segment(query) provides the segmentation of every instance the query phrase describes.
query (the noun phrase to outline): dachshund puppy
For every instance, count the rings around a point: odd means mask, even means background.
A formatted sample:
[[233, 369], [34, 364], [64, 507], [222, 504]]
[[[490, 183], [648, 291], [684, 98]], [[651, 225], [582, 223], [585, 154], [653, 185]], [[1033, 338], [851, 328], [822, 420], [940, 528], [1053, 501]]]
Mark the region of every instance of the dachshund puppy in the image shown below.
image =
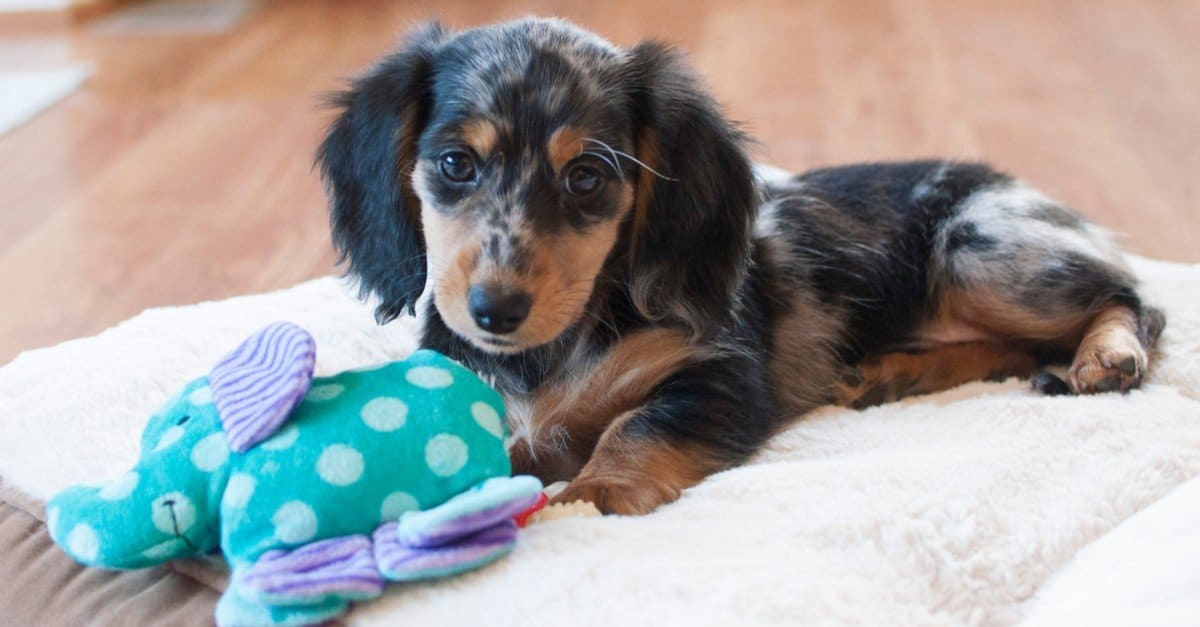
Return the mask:
[[769, 180], [757, 177], [743, 148], [746, 138], [725, 117], [677, 52], [658, 41], [623, 49], [559, 20], [528, 19], [453, 33], [433, 23], [410, 34], [405, 44], [335, 97], [340, 114], [317, 153], [330, 197], [333, 240], [365, 291], [377, 295], [380, 324], [410, 312], [423, 319], [423, 346], [441, 351], [489, 377], [508, 399], [514, 470], [570, 483], [557, 501], [590, 500], [606, 513], [647, 513], [714, 472], [742, 462], [787, 420], [830, 401], [859, 407], [951, 387], [973, 379], [1033, 376], [1044, 362], [1070, 362], [1068, 380], [1037, 373], [1034, 387], [1053, 393], [1122, 392], [1140, 383], [1164, 317], [1144, 304], [1108, 233], [1012, 178], [980, 164], [931, 161], [839, 167]]

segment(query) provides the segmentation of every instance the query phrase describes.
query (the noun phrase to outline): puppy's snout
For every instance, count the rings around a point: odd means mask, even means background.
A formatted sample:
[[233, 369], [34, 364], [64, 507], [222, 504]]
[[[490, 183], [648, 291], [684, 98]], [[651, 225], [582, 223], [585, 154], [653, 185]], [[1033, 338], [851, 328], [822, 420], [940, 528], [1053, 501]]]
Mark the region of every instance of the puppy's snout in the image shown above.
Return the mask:
[[477, 325], [482, 329], [495, 334], [507, 334], [515, 331], [528, 316], [532, 303], [531, 295], [523, 291], [509, 291], [498, 285], [477, 286], [469, 288], [467, 303], [469, 312]]

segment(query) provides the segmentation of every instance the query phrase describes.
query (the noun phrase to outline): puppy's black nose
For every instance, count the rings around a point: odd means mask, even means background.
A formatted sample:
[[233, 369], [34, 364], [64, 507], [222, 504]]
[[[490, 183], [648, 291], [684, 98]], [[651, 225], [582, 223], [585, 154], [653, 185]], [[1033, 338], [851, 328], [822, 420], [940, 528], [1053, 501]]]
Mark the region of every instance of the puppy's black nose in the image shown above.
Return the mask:
[[528, 293], [522, 291], [508, 292], [497, 286], [473, 286], [469, 289], [467, 303], [469, 312], [478, 326], [482, 329], [497, 334], [507, 334], [516, 330], [527, 317], [531, 308], [532, 298]]

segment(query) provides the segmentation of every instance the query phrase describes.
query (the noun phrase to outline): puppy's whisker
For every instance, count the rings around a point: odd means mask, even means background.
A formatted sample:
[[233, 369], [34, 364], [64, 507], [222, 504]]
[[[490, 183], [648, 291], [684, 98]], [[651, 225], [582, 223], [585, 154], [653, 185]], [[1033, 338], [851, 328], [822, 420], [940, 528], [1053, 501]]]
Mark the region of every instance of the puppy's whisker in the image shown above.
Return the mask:
[[616, 155], [612, 155], [614, 160], [611, 160], [606, 156], [596, 151], [586, 151], [579, 153], [582, 155], [588, 155], [593, 156], [607, 164], [618, 176], [623, 184], [625, 181], [624, 173], [617, 164], [613, 161], [617, 159]]
[[588, 137], [590, 138], [584, 138], [584, 141], [589, 141], [600, 145], [609, 151], [615, 158], [619, 157], [623, 157], [633, 162], [663, 180], [677, 182], [679, 179], [668, 176], [659, 172], [642, 161], [630, 154], [613, 148], [608, 144], [600, 140]]
[[[608, 145], [597, 140], [592, 140], [593, 142], [602, 144], [601, 145], [606, 148], [611, 156], [612, 160], [604, 159], [606, 163], [608, 163], [618, 175], [623, 183], [625, 182], [624, 172], [620, 167], [620, 159], [614, 150]], [[587, 154], [593, 154], [600, 158], [600, 154], [595, 151], [587, 151]]]
[[620, 331], [613, 322], [602, 317], [594, 312], [585, 309], [584, 314], [595, 320], [600, 325], [608, 329], [616, 336], [620, 336]]

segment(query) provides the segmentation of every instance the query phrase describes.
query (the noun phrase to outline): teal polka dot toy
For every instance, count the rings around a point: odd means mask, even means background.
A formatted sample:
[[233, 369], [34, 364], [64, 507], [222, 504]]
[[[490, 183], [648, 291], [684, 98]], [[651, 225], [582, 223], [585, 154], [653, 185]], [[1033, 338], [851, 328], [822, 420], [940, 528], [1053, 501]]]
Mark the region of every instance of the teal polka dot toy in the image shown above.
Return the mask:
[[536, 502], [542, 486], [533, 476], [513, 477], [505, 448], [504, 406], [499, 395], [471, 372], [435, 351], [418, 351], [405, 360], [313, 379], [315, 345], [307, 332], [289, 323], [277, 323], [251, 336], [204, 377], [191, 382], [152, 417], [143, 432], [139, 464], [116, 480], [99, 486], [75, 486], [57, 495], [47, 505], [48, 527], [53, 538], [74, 559], [88, 565], [123, 569], [144, 567], [221, 548], [232, 570], [229, 586], [218, 604], [216, 618], [220, 625], [297, 625], [324, 622], [344, 612], [350, 603], [380, 596], [387, 581], [407, 581], [447, 576], [486, 564], [511, 550], [517, 531], [512, 518]]

